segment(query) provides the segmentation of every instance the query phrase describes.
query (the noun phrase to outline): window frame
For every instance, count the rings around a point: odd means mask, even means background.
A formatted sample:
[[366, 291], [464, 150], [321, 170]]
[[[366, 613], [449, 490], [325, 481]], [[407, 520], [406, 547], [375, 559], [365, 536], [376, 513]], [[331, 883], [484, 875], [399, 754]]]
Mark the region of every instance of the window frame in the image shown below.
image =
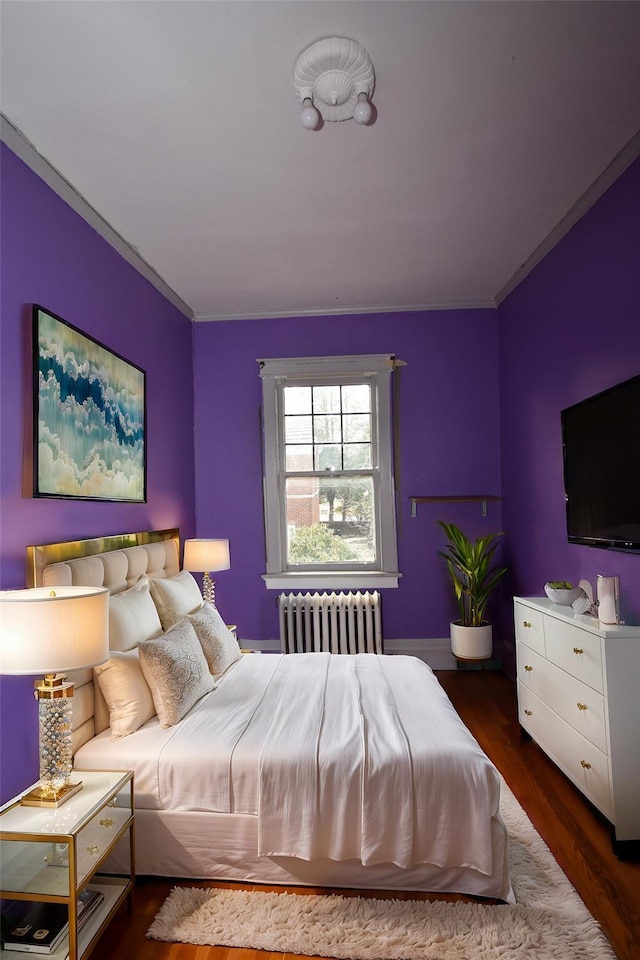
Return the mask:
[[[375, 589], [397, 587], [399, 578], [397, 555], [395, 491], [393, 469], [392, 408], [391, 377], [395, 364], [395, 357], [386, 353], [354, 356], [258, 359], [263, 393], [263, 488], [266, 558], [265, 585], [270, 589]], [[372, 469], [343, 471], [339, 474], [372, 475], [375, 504], [376, 556], [380, 562], [368, 564], [327, 564], [320, 568], [308, 565], [291, 568], [287, 565], [284, 420], [282, 393], [284, 386], [315, 386], [328, 383], [335, 384], [368, 382], [372, 388]], [[323, 472], [310, 470], [303, 473], [322, 476]]]

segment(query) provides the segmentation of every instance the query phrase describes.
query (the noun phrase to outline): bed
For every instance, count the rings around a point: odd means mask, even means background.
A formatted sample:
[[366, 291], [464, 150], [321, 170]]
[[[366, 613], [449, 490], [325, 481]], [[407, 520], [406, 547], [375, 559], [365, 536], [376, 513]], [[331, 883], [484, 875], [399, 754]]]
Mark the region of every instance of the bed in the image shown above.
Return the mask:
[[243, 655], [215, 610], [203, 604], [193, 577], [180, 569], [178, 530], [165, 530], [27, 548], [30, 585], [102, 585], [110, 588], [110, 659], [106, 665], [74, 675], [74, 763], [77, 769], [131, 769], [135, 772], [136, 872], [142, 875], [384, 890], [452, 892], [513, 902], [508, 867], [508, 839], [499, 812], [500, 775], [461, 721], [431, 670], [419, 659], [401, 656], [309, 654]]

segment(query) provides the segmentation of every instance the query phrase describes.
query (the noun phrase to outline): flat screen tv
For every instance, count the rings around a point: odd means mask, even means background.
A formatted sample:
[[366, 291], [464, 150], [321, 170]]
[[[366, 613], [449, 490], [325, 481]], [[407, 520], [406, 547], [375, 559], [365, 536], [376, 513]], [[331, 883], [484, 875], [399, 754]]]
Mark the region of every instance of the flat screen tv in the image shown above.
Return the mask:
[[568, 542], [584, 544], [596, 547], [640, 551], [640, 374], [561, 411]]

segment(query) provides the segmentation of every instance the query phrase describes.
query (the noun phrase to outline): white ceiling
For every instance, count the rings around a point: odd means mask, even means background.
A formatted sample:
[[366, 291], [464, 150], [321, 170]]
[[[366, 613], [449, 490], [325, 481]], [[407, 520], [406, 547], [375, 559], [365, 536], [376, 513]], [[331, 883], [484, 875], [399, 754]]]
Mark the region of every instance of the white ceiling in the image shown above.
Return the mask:
[[[443, 0], [301, 0], [297, 2], [198, 0], [1, 0], [1, 103], [9, 144], [26, 139], [144, 259], [197, 319], [496, 304], [640, 150], [640, 2], [539, 0]], [[332, 34], [356, 39], [368, 50], [376, 71], [375, 122], [364, 128], [351, 120], [308, 132], [301, 125], [291, 76], [297, 55], [312, 42]]]

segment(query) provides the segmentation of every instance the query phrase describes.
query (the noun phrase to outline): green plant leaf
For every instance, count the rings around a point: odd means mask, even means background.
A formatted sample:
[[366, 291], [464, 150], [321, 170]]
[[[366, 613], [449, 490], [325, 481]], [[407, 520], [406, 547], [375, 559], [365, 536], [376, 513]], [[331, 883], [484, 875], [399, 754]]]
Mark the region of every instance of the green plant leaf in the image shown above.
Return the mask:
[[489, 598], [500, 580], [508, 570], [506, 566], [491, 566], [498, 543], [498, 538], [504, 535], [504, 531], [484, 535], [472, 541], [454, 524], [438, 520], [449, 541], [444, 551], [437, 551], [445, 560], [450, 575], [459, 612], [460, 622], [466, 626], [480, 626], [484, 621], [484, 615]]

